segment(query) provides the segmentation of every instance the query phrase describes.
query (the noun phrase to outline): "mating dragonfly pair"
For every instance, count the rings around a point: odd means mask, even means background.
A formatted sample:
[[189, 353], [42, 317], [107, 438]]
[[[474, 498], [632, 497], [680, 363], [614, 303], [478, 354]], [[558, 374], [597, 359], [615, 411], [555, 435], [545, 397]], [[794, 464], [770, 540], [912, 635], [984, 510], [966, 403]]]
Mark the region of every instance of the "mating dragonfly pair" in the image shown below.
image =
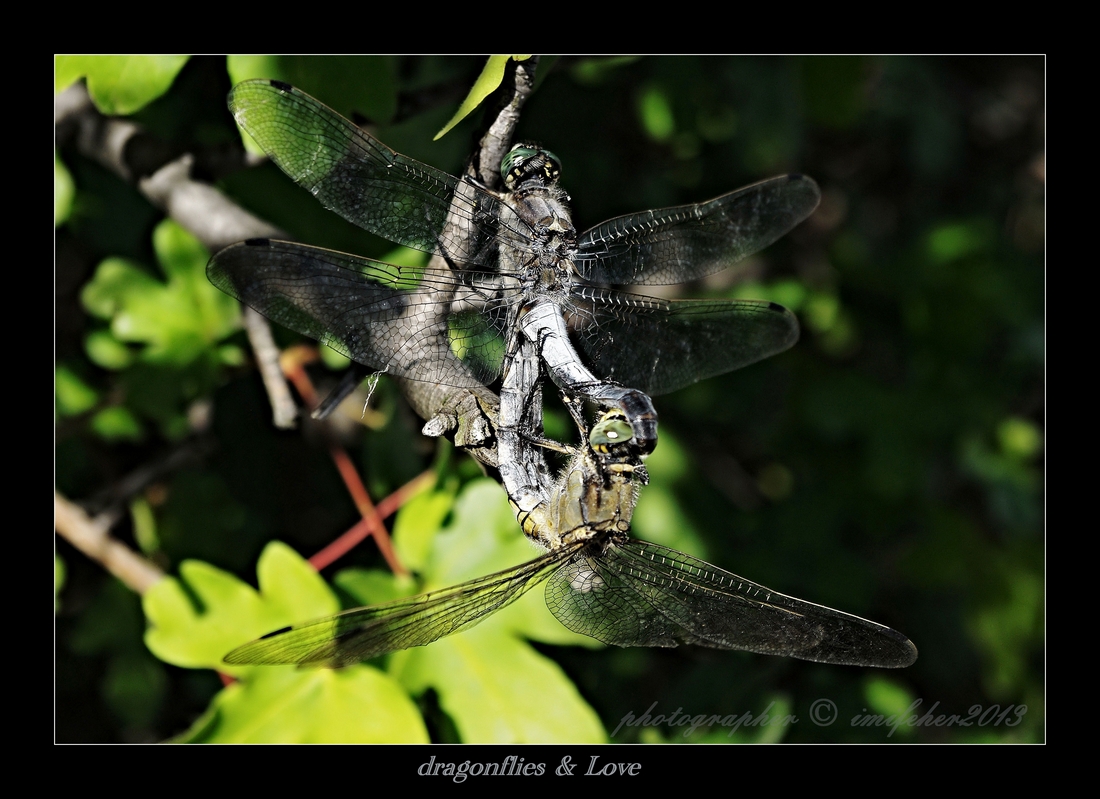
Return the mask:
[[[720, 300], [669, 301], [627, 293], [608, 286], [683, 282], [714, 273], [774, 242], [810, 214], [820, 198], [815, 182], [798, 174], [772, 179], [699, 204], [618, 217], [578, 235], [571, 224], [557, 159], [545, 150], [518, 144], [501, 164], [505, 193], [450, 175], [396, 153], [319, 102], [279, 81], [251, 81], [236, 86], [228, 101], [236, 119], [284, 171], [344, 218], [373, 233], [442, 258], [443, 266], [407, 268], [290, 242], [253, 240], [224, 249], [207, 266], [214, 284], [276, 321], [330, 345], [372, 370], [460, 389], [479, 389], [503, 377], [496, 434], [500, 475], [524, 532], [548, 551], [529, 563], [447, 589], [279, 630], [229, 653], [226, 662], [340, 666], [432, 641], [475, 623], [545, 580], [549, 608], [567, 628], [619, 646], [672, 646], [689, 643], [843, 664], [900, 667], [914, 662], [917, 650], [904, 636], [880, 624], [780, 594], [681, 553], [627, 536], [638, 484], [646, 480], [641, 460], [655, 446], [657, 417], [649, 397], [761, 360], [791, 346], [799, 335], [795, 316], [775, 303]], [[545, 374], [559, 386], [583, 436], [560, 475], [553, 477], [542, 455], [540, 389]], [[580, 406], [587, 399], [599, 408], [599, 421], [589, 429]]]

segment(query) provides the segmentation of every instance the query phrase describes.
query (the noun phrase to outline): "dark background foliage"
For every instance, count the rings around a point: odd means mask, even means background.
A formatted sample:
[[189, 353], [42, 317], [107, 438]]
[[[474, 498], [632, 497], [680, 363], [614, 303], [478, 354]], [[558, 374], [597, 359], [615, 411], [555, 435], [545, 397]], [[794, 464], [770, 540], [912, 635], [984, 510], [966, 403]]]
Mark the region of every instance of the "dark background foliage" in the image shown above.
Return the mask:
[[[519, 135], [541, 142], [561, 158], [579, 230], [621, 213], [697, 201], [785, 171], [805, 171], [821, 184], [824, 199], [814, 217], [776, 245], [728, 273], [674, 291], [690, 296], [744, 296], [778, 300], [798, 312], [804, 333], [793, 351], [657, 400], [662, 436], [638, 513], [637, 534], [697, 552], [718, 565], [785, 592], [888, 624], [909, 636], [921, 650], [917, 664], [901, 672], [878, 672], [691, 648], [663, 651], [540, 647], [563, 667], [611, 731], [628, 712], [731, 714], [793, 712], [801, 723], [742, 736], [793, 741], [1033, 741], [1044, 739], [1044, 276], [1045, 64], [1042, 58], [814, 58], [659, 57], [632, 59], [543, 58], [537, 88], [523, 112]], [[114, 532], [172, 572], [183, 558], [200, 558], [251, 579], [263, 543], [280, 538], [309, 556], [356, 520], [355, 511], [322, 447], [308, 432], [275, 432], [260, 382], [251, 368], [210, 364], [166, 376], [164, 368], [111, 370], [88, 358], [88, 340], [104, 324], [88, 314], [81, 294], [104, 258], [125, 257], [156, 271], [151, 234], [163, 213], [61, 137], [58, 150], [76, 185], [74, 210], [56, 238], [56, 352], [59, 392], [74, 376], [97, 400], [80, 413], [59, 399], [55, 480], [61, 493], [95, 511], [117, 506], [124, 514]], [[222, 686], [214, 673], [167, 667], [145, 650], [139, 598], [59, 538], [64, 574], [56, 625], [57, 740], [67, 741], [162, 740], [186, 728]], [[347, 115], [359, 110], [386, 144], [454, 174], [472, 147], [473, 119], [431, 143], [485, 63], [479, 58], [386, 57], [313, 62], [302, 67], [302, 87]], [[135, 115], [135, 122], [184, 151], [220, 154], [240, 147], [224, 98], [231, 84], [223, 58], [191, 58], [167, 94]], [[303, 241], [379, 257], [388, 250], [326, 211], [271, 165], [227, 174], [209, 171], [230, 196]], [[437, 452], [391, 385], [377, 395], [386, 423], [358, 433], [353, 448], [376, 500], [432, 464]], [[860, 713], [904, 711], [965, 715], [997, 707], [1002, 723], [867, 729], [846, 722]], [[129, 497], [119, 481], [182, 452], [190, 456]], [[837, 704], [841, 721], [827, 727], [810, 724], [811, 703], [823, 697]], [[631, 728], [613, 740], [681, 740], [680, 730]], [[446, 466], [464, 479], [477, 473], [468, 459], [457, 455]], [[121, 407], [129, 415], [119, 428], [95, 413]], [[211, 412], [209, 428], [186, 416], [200, 407]], [[376, 565], [370, 545], [351, 559]], [[432, 735], [447, 740], [446, 720], [437, 720]]]

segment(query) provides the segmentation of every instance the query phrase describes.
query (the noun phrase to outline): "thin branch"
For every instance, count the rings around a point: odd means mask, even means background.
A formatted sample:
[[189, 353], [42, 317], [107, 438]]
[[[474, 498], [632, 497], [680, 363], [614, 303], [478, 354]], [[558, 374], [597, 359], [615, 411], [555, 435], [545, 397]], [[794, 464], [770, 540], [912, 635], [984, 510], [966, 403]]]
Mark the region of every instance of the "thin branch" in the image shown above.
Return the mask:
[[211, 451], [211, 442], [200, 435], [183, 441], [166, 454], [149, 460], [103, 489], [81, 501], [100, 519], [107, 518], [107, 514], [121, 514], [131, 499], [141, 493], [149, 486], [187, 466], [198, 462]]
[[[371, 520], [365, 518], [308, 560], [319, 571], [337, 560], [357, 545], [372, 533]], [[427, 470], [394, 492], [378, 503], [375, 518], [381, 520], [389, 517], [412, 496], [425, 489], [436, 480], [435, 471]]]
[[94, 518], [88, 516], [84, 510], [55, 491], [55, 528], [58, 533], [89, 557], [103, 565], [105, 569], [138, 594], [142, 594], [166, 575], [160, 568], [110, 535], [111, 522], [103, 514]]
[[297, 421], [297, 408], [291, 395], [280, 362], [280, 353], [268, 322], [258, 311], [246, 306], [244, 312], [245, 325], [256, 363], [266, 389], [272, 409], [274, 426], [279, 429], [293, 429]]

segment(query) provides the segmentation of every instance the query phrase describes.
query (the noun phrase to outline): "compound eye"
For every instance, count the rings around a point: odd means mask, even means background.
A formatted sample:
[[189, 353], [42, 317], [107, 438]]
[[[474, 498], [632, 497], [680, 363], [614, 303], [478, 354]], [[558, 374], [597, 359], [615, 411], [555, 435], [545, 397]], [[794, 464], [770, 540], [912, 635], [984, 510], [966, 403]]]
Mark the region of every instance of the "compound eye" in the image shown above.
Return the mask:
[[522, 144], [516, 144], [502, 160], [501, 169], [501, 174], [506, 186], [510, 188], [527, 174], [528, 164], [538, 153], [538, 149]]
[[621, 418], [612, 418], [603, 420], [594, 426], [590, 434], [589, 441], [593, 449], [604, 452], [608, 447], [625, 443], [632, 439], [633, 433], [629, 424]]
[[552, 183], [557, 181], [560, 177], [562, 168], [560, 159], [550, 151], [546, 150], [541, 150], [542, 154], [546, 157], [546, 161], [543, 167], [543, 171], [546, 178], [547, 182]]
[[504, 158], [501, 165], [501, 174], [506, 187], [510, 190], [535, 176], [547, 185], [556, 182], [561, 173], [561, 161], [549, 151], [530, 144], [519, 143], [515, 145]]

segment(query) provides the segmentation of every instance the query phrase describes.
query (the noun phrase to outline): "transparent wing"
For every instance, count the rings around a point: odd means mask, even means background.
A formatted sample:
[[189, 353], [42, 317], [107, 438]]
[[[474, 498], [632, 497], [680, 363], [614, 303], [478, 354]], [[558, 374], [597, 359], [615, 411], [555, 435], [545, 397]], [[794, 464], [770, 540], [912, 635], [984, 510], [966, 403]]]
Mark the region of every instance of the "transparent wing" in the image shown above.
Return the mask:
[[578, 273], [587, 280], [602, 284], [639, 285], [673, 284], [692, 280], [720, 271], [775, 242], [812, 213], [821, 198], [816, 182], [806, 176], [793, 174], [760, 182], [703, 203], [646, 211], [608, 220], [580, 235], [575, 261]]
[[899, 632], [874, 622], [781, 594], [672, 549], [632, 539], [612, 541], [603, 553], [580, 552], [553, 575], [546, 587], [546, 603], [561, 623], [569, 629], [618, 646], [650, 646], [673, 647], [686, 643], [721, 649], [733, 649], [835, 664], [898, 668], [912, 664], [917, 656], [916, 647]]
[[494, 273], [395, 266], [365, 258], [289, 242], [255, 239], [225, 248], [212, 258], [206, 270], [212, 284], [277, 322], [328, 345], [371, 369], [422, 381], [466, 388], [490, 383], [498, 377], [502, 366], [508, 311], [509, 278]]
[[227, 664], [242, 665], [297, 664], [304, 667], [342, 667], [398, 650], [426, 645], [480, 622], [483, 618], [511, 604], [530, 588], [540, 583], [566, 559], [572, 556], [582, 544], [550, 552], [525, 564], [441, 590], [378, 605], [351, 610], [326, 618], [278, 630], [232, 651], [224, 659]]
[[[496, 237], [500, 218], [498, 199], [470, 183], [395, 152], [345, 118], [308, 95], [280, 81], [254, 80], [237, 84], [229, 94], [229, 107], [237, 122], [292, 179], [312, 193], [325, 206], [359, 227], [397, 243], [473, 265], [495, 266]], [[514, 218], [509, 224], [522, 225]]]
[[746, 366], [789, 349], [799, 338], [799, 325], [794, 313], [774, 302], [741, 300], [665, 300], [606, 289], [583, 287], [576, 290], [566, 319], [595, 374], [654, 396], [670, 392], [704, 379]]

